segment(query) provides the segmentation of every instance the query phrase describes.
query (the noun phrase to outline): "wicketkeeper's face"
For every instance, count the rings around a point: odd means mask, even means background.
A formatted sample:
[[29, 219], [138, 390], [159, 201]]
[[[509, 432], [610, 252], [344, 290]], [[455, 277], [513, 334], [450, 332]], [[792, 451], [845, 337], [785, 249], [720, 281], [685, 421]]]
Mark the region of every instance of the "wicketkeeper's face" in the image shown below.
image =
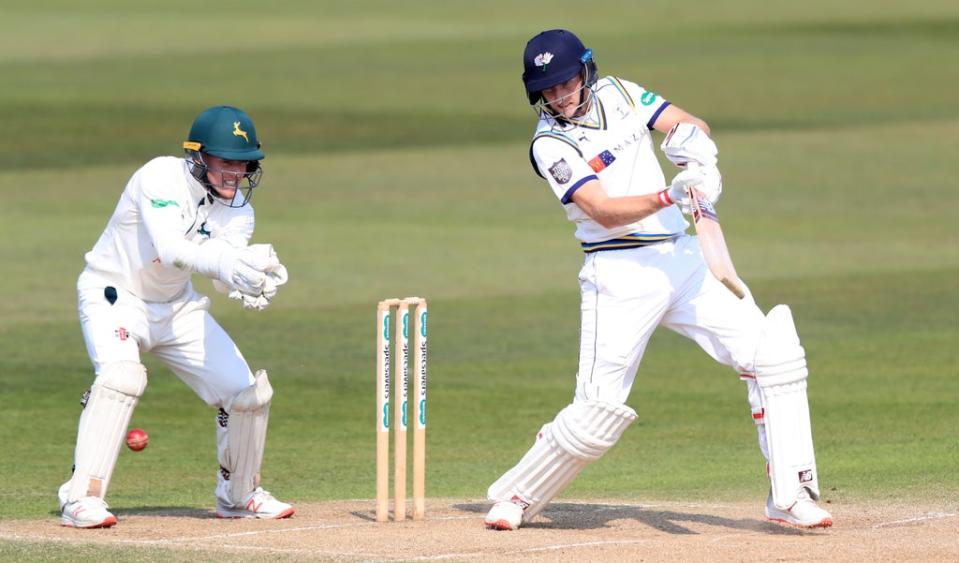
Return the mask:
[[556, 115], [564, 117], [568, 119], [574, 117], [585, 109], [585, 104], [582, 103], [583, 77], [578, 74], [564, 82], [543, 90], [542, 94], [546, 102]]
[[207, 165], [207, 178], [216, 191], [219, 197], [227, 201], [232, 201], [236, 194], [237, 189], [247, 172], [247, 161], [241, 161], [227, 160], [211, 155], [203, 155]]

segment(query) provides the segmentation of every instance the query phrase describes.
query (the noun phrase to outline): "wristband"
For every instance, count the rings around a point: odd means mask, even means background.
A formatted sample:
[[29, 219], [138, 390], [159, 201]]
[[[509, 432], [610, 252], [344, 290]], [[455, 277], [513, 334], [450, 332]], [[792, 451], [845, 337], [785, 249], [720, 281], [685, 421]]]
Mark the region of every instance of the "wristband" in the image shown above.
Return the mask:
[[668, 207], [674, 204], [673, 200], [669, 197], [668, 190], [669, 189], [665, 189], [657, 193], [657, 198], [662, 208]]

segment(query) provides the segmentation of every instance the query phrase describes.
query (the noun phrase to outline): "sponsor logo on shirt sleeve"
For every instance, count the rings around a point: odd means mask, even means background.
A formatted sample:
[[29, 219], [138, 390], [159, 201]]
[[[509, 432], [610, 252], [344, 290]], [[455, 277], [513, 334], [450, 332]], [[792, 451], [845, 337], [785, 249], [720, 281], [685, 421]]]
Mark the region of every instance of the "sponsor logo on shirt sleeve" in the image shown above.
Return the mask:
[[565, 184], [569, 182], [572, 176], [572, 171], [570, 165], [563, 159], [561, 159], [552, 165], [548, 170], [558, 184]]
[[657, 100], [658, 96], [656, 93], [647, 91], [648, 92], [644, 92], [640, 98], [641, 103], [645, 106], [649, 106], [653, 104]]
[[174, 200], [151, 199], [151, 203], [152, 207], [157, 208], [164, 208], [172, 205], [173, 206], [179, 207], [179, 203]]

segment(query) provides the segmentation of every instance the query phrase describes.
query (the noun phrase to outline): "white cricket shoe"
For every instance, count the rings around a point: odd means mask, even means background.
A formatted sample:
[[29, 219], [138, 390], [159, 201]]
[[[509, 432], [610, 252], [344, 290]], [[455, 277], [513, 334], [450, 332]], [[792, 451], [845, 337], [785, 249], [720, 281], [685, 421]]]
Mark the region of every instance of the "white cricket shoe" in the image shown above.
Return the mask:
[[487, 528], [498, 530], [515, 530], [519, 528], [522, 522], [523, 514], [524, 510], [522, 506], [511, 501], [498, 501], [493, 506], [485, 517], [485, 524]]
[[72, 502], [67, 502], [62, 506], [61, 526], [83, 528], [108, 528], [118, 523], [117, 518], [107, 510], [108, 506], [103, 500], [98, 497], [87, 496]]
[[804, 486], [800, 491], [797, 501], [787, 510], [781, 510], [775, 506], [771, 493], [767, 498], [765, 513], [769, 520], [803, 528], [826, 528], [832, 526], [833, 522], [831, 515], [826, 511], [819, 507], [809, 494]]
[[269, 519], [280, 519], [292, 516], [295, 511], [291, 505], [277, 500], [267, 491], [258, 486], [249, 496], [247, 501], [241, 505], [229, 506], [218, 498], [216, 512], [217, 518], [246, 518]]

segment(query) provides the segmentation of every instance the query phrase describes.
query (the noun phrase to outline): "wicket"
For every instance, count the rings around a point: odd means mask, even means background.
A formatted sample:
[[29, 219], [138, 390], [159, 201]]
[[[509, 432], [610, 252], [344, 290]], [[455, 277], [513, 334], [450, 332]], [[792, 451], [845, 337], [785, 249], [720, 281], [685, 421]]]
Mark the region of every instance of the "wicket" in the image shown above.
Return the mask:
[[[394, 521], [402, 521], [406, 519], [407, 447], [407, 416], [409, 368], [409, 329], [414, 328], [414, 397], [412, 413], [414, 422], [413, 445], [413, 520], [422, 520], [425, 516], [426, 380], [427, 338], [427, 301], [421, 298], [410, 297], [402, 299], [387, 299], [379, 302], [377, 307], [376, 416], [377, 456], [376, 465], [377, 485], [376, 522], [388, 522], [389, 498], [389, 449], [391, 381], [390, 372], [391, 357], [390, 318], [392, 308], [396, 307], [395, 338], [397, 351], [394, 361], [397, 380], [394, 407]], [[414, 323], [409, 322], [409, 307], [414, 306]]]

